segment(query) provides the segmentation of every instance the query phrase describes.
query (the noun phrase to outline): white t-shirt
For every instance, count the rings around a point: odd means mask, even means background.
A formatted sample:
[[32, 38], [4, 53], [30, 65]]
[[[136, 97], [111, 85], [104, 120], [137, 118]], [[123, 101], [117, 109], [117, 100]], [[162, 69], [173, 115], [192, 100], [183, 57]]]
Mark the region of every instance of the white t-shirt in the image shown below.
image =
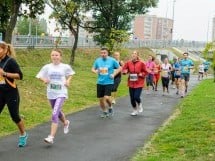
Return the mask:
[[169, 77], [169, 73], [171, 68], [171, 64], [167, 63], [169, 64], [162, 64], [161, 67], [161, 76], [164, 77]]
[[204, 73], [204, 66], [205, 65], [201, 64], [199, 66], [199, 71], [200, 73]]
[[55, 99], [61, 97], [69, 98], [68, 97], [68, 91], [66, 86], [65, 85], [66, 81], [66, 77], [70, 76], [75, 74], [75, 73], [71, 67], [70, 65], [61, 63], [57, 65], [51, 63], [42, 67], [42, 68], [36, 76], [38, 78], [44, 78], [50, 80], [50, 81], [47, 86], [47, 98], [50, 99]]

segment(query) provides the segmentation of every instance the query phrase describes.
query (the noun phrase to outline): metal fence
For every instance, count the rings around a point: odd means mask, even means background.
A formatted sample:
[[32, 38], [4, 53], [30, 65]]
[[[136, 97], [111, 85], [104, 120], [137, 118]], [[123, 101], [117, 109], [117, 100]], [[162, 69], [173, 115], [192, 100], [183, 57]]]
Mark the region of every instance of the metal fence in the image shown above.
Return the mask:
[[[74, 37], [62, 37], [42, 36], [34, 36], [18, 35], [14, 35], [12, 39], [12, 43], [15, 48], [52, 48], [57, 46], [61, 48], [71, 48], [73, 45], [74, 41]], [[124, 42], [124, 47], [129, 48], [139, 48], [143, 47], [156, 48], [164, 48], [173, 47], [194, 49], [195, 50], [204, 48], [206, 44], [206, 42], [193, 41], [177, 40], [170, 41], [164, 40], [143, 40], [145, 41], [139, 40], [130, 40], [129, 42], [125, 43]], [[78, 47], [85, 48], [92, 48], [99, 47], [99, 45], [91, 39], [89, 38], [84, 38], [80, 37], [78, 41]]]

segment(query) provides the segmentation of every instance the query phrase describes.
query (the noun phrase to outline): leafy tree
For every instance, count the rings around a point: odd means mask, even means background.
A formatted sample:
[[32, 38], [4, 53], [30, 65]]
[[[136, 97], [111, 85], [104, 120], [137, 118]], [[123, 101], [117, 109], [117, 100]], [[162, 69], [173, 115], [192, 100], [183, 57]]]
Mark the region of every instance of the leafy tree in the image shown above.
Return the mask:
[[212, 64], [214, 75], [214, 83], [215, 81], [215, 41], [212, 42], [208, 43], [207, 43], [205, 48], [203, 52], [204, 56], [206, 60], [209, 60], [210, 55], [212, 54]]
[[48, 3], [48, 4], [53, 10], [53, 12], [50, 17], [53, 18], [55, 18], [62, 27], [64, 29], [69, 29], [72, 34], [73, 35], [75, 40], [71, 51], [70, 64], [73, 64], [75, 60], [75, 53], [77, 48], [78, 40], [79, 29], [82, 22], [85, 16], [82, 14], [84, 9], [84, 4], [82, 0], [50, 0]]
[[112, 33], [113, 29], [116, 30], [121, 30], [128, 31], [130, 28], [131, 21], [137, 13], [138, 14], [143, 14], [147, 12], [147, 8], [154, 7], [155, 7], [158, 1], [159, 0], [87, 0], [86, 4], [89, 5], [92, 10], [94, 21], [93, 21], [88, 25], [89, 31], [97, 33], [95, 37], [93, 38], [101, 45], [106, 45], [111, 38]]
[[47, 23], [45, 19], [43, 19], [39, 20], [38, 18], [32, 19], [30, 20], [29, 18], [25, 17], [20, 17], [17, 22], [16, 28], [16, 32], [20, 34], [21, 35], [28, 35], [29, 33], [29, 23], [31, 23], [31, 35], [41, 35], [42, 33], [46, 33], [47, 35]]
[[[105, 45], [109, 50], [111, 54], [115, 51], [113, 50], [120, 50], [121, 46], [122, 48], [122, 43], [125, 42], [127, 42], [129, 39], [129, 34], [124, 30], [119, 30], [111, 29], [111, 31], [109, 37], [109, 38], [105, 44]], [[94, 37], [98, 36], [98, 39], [101, 37], [97, 35]]]
[[35, 18], [37, 14], [41, 14], [44, 12], [45, 2], [44, 0], [33, 0], [35, 1], [29, 0], [1, 0], [0, 7], [0, 32], [4, 33], [3, 34], [3, 40], [10, 43], [11, 42], [12, 34], [13, 31], [15, 27], [17, 21], [17, 17], [22, 15], [27, 16], [31, 18]]

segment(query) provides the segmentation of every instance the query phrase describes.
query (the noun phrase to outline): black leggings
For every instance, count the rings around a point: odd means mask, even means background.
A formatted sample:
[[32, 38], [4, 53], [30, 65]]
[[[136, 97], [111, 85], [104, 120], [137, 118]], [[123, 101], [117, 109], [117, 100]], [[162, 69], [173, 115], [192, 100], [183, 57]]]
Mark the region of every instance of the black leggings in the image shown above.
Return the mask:
[[167, 88], [168, 90], [169, 82], [170, 78], [168, 77], [162, 77], [162, 86]]
[[141, 98], [140, 98], [142, 91], [142, 87], [138, 88], [129, 88], [130, 100], [133, 108], [136, 108], [137, 103], [140, 104], [141, 102]]
[[20, 100], [19, 93], [17, 88], [14, 89], [0, 90], [0, 113], [1, 113], [5, 105], [7, 104], [8, 109], [11, 117], [12, 119], [15, 123], [18, 123], [22, 120], [21, 119], [19, 115], [19, 104]]

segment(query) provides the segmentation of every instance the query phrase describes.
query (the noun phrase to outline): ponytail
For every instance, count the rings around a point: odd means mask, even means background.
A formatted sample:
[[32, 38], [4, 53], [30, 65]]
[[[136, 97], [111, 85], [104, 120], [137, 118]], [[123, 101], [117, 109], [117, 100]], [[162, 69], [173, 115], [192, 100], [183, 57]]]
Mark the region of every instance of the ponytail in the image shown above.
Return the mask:
[[17, 57], [16, 56], [15, 50], [14, 49], [12, 45], [11, 44], [7, 44], [8, 48], [7, 53], [7, 55], [13, 58]]

